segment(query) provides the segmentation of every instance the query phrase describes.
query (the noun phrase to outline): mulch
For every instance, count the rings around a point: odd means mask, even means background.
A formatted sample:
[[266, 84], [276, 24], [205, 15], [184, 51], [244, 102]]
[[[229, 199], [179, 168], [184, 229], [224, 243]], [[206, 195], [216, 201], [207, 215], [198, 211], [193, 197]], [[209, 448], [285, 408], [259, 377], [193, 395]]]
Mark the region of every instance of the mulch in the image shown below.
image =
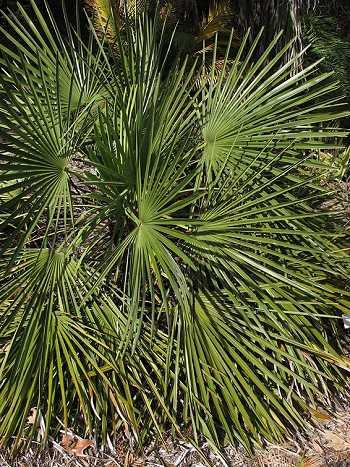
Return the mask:
[[210, 450], [208, 446], [204, 444], [200, 453], [191, 445], [179, 440], [167, 439], [164, 445], [160, 447], [151, 446], [141, 455], [137, 455], [123, 448], [116, 446], [115, 451], [107, 453], [96, 452], [93, 446], [89, 446], [78, 456], [67, 447], [58, 443], [53, 442], [50, 448], [39, 454], [34, 443], [28, 451], [16, 459], [11, 459], [8, 452], [0, 451], [0, 467], [61, 467], [65, 466], [78, 467], [178, 467], [204, 467], [209, 464], [215, 467], [350, 467], [350, 407], [341, 407], [332, 414], [322, 411], [318, 412], [318, 420], [309, 432], [301, 434], [280, 445], [267, 444], [265, 448], [257, 450], [253, 457], [246, 456], [242, 449], [232, 446], [226, 446], [220, 455]]

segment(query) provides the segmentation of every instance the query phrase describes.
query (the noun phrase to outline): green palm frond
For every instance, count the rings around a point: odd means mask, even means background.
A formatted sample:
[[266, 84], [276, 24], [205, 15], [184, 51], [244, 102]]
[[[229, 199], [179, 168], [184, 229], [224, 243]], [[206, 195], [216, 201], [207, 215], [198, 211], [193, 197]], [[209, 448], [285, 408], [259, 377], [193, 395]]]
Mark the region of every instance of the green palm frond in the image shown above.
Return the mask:
[[[250, 170], [254, 170], [259, 163], [259, 155], [262, 151], [274, 158], [277, 150], [284, 150], [283, 163], [287, 160], [291, 162], [301, 159], [299, 154], [295, 160], [295, 151], [319, 148], [331, 147], [326, 138], [337, 135], [333, 128], [325, 128], [323, 133], [314, 133], [312, 129], [315, 123], [331, 121], [336, 115], [340, 116], [341, 97], [336, 97], [337, 84], [329, 79], [333, 73], [317, 74], [316, 63], [291, 76], [298, 55], [283, 64], [284, 56], [293, 43], [289, 43], [277, 53], [271, 54], [281, 35], [277, 35], [253, 66], [249, 60], [259, 42], [259, 35], [244, 60], [247, 34], [233, 63], [226, 75], [227, 64], [223, 66], [220, 79], [215, 86], [209, 83], [207, 96], [202, 105], [203, 122], [202, 129], [206, 147], [204, 152], [208, 165], [222, 164], [228, 156], [228, 163], [251, 164]], [[319, 104], [315, 105], [315, 99], [320, 99]]]
[[[317, 209], [326, 194], [314, 176], [304, 176], [300, 168], [310, 163], [307, 151], [335, 147], [334, 138], [346, 135], [343, 130], [325, 127], [332, 119], [344, 115], [341, 99], [334, 98], [336, 86], [328, 73], [319, 75], [313, 65], [290, 77], [298, 56], [284, 62], [293, 44], [289, 42], [280, 53], [274, 53], [278, 35], [257, 61], [252, 60], [261, 37], [249, 48], [246, 36], [233, 62], [227, 49], [221, 71], [196, 85], [196, 67], [180, 60], [168, 67], [169, 44], [160, 43], [158, 23], [144, 15], [116, 32], [117, 55], [93, 29], [87, 45], [73, 32], [65, 37], [35, 9], [41, 28], [34, 31], [28, 16], [20, 27], [14, 16], [8, 15], [13, 50], [2, 46], [0, 153], [0, 213], [2, 249], [0, 259], [0, 442], [21, 448], [21, 440], [38, 437], [43, 445], [64, 426], [104, 444], [124, 430], [133, 446], [142, 447], [150, 438], [159, 440], [168, 429], [198, 445], [203, 437], [217, 449], [226, 441], [242, 443], [249, 451], [264, 439], [274, 442], [305, 423], [305, 413], [320, 403], [326, 403], [332, 391], [347, 392], [346, 373], [350, 362], [340, 353], [339, 336], [341, 314], [349, 314], [349, 293], [344, 287], [350, 260], [344, 249], [344, 232], [330, 229], [335, 214]], [[36, 407], [44, 422], [28, 426], [26, 420], [30, 407]]]

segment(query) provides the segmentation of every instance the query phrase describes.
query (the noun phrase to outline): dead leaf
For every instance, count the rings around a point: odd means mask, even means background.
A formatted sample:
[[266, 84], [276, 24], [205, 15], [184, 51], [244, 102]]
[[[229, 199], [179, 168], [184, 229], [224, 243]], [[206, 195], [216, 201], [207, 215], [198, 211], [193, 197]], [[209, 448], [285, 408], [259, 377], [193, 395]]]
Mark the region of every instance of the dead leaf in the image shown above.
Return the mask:
[[87, 455], [84, 453], [85, 449], [86, 449], [94, 444], [92, 440], [84, 439], [80, 439], [74, 436], [68, 434], [64, 434], [62, 437], [60, 444], [67, 452], [74, 455], [78, 457], [84, 457]]
[[322, 355], [325, 359], [326, 360], [347, 371], [350, 372], [350, 358], [345, 356], [341, 356], [339, 357], [331, 355], [325, 354], [327, 355]]
[[27, 423], [29, 424], [34, 425], [35, 422], [37, 417], [37, 409], [38, 408], [34, 407], [30, 409], [29, 417], [28, 415], [27, 419]]
[[62, 438], [60, 443], [61, 447], [67, 451], [69, 451], [76, 446], [77, 442], [78, 441], [76, 437], [73, 436], [68, 434], [64, 434], [63, 436], [62, 434]]
[[312, 417], [320, 421], [328, 421], [332, 419], [332, 418], [329, 413], [325, 410], [321, 408], [317, 409], [309, 408], [310, 413]]
[[87, 455], [85, 453], [84, 455], [84, 450], [91, 446], [93, 446], [93, 441], [86, 439], [80, 439], [76, 444], [76, 446], [75, 447], [71, 449], [71, 452], [78, 457], [83, 457]]
[[138, 457], [134, 454], [130, 452], [129, 451], [125, 457], [124, 463], [124, 467], [143, 467], [145, 463], [144, 459], [140, 457]]
[[131, 467], [143, 467], [145, 464], [145, 462], [143, 458], [136, 458], [133, 462]]
[[3, 353], [7, 353], [11, 348], [11, 342], [6, 344], [2, 347], [1, 347], [0, 351]]
[[311, 456], [304, 459], [300, 461], [301, 462], [297, 465], [300, 467], [325, 467], [325, 465], [321, 456], [314, 455], [316, 456]]

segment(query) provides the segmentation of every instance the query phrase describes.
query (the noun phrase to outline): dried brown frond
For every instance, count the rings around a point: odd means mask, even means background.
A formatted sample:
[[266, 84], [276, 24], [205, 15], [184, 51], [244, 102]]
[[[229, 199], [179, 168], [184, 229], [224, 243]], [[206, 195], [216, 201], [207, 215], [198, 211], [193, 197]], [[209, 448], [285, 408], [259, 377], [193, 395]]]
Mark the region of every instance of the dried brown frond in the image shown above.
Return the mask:
[[120, 22], [118, 14], [120, 8], [120, 4], [119, 0], [85, 0], [85, 5], [87, 9], [91, 14], [94, 25], [97, 31], [101, 34], [105, 34], [109, 40], [113, 40], [116, 36], [116, 33], [119, 26]]
[[232, 20], [234, 12], [232, 6], [230, 2], [226, 0], [213, 0], [209, 5], [208, 13], [202, 18], [197, 39], [201, 41], [206, 40], [214, 36], [216, 34], [222, 32], [231, 33], [232, 24]]

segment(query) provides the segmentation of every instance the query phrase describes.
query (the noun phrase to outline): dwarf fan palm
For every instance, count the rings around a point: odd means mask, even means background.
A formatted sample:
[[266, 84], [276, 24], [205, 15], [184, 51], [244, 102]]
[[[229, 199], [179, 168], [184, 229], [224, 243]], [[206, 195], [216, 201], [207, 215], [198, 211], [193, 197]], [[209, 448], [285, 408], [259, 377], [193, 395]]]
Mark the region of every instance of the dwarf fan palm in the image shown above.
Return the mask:
[[[7, 14], [8, 29], [3, 31], [12, 47], [1, 46], [1, 214], [0, 439], [5, 445], [16, 435], [16, 444], [35, 435], [39, 427], [43, 444], [61, 425], [93, 435], [102, 442], [123, 428], [139, 446], [152, 434], [160, 437], [169, 426], [197, 442], [202, 435], [216, 447], [225, 439], [251, 447], [262, 439], [279, 440], [288, 430], [304, 424], [304, 414], [326, 399], [331, 388], [343, 390], [348, 361], [337, 353], [337, 321], [328, 319], [348, 310], [348, 294], [341, 285], [346, 276], [348, 259], [341, 246], [342, 233], [327, 233], [330, 215], [316, 209], [324, 193], [313, 179], [303, 177], [299, 167], [309, 163], [305, 153], [310, 149], [331, 147], [330, 139], [344, 132], [326, 128], [326, 122], [341, 115], [341, 102], [333, 96], [336, 86], [327, 74], [319, 75], [315, 64], [291, 76], [297, 56], [285, 61], [291, 42], [277, 56], [272, 54], [278, 35], [257, 62], [250, 61], [260, 37], [248, 50], [244, 40], [233, 63], [226, 61], [219, 79], [208, 79], [198, 88], [194, 86], [194, 71], [184, 61], [168, 71], [162, 38], [156, 23], [145, 17], [117, 32], [116, 53], [109, 54], [107, 43], [92, 30], [87, 44], [67, 25], [67, 37], [62, 37], [48, 9], [45, 18], [32, 1], [35, 21], [23, 10], [21, 19]], [[35, 425], [26, 424], [27, 413], [34, 406], [38, 408]]]

